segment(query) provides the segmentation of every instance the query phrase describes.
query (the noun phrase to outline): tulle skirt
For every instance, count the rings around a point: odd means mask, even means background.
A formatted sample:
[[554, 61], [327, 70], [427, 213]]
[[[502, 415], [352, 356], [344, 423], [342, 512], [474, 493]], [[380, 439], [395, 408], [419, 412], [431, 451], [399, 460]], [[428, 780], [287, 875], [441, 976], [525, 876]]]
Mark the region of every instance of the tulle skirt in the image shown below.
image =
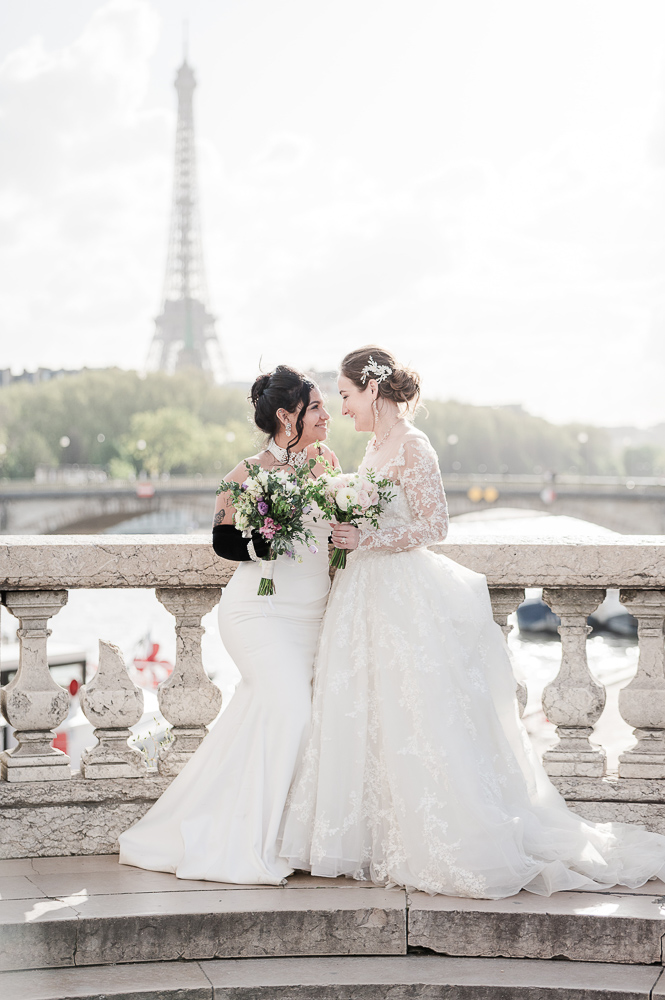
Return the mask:
[[494, 621], [485, 578], [426, 548], [399, 553], [354, 552], [345, 570], [338, 572], [328, 604], [316, 661], [312, 729], [289, 799], [282, 827], [281, 853], [291, 866], [325, 876], [345, 875], [456, 896], [499, 899], [525, 889], [544, 895], [560, 890], [591, 889], [619, 884], [634, 888], [665, 871], [665, 838], [634, 825], [588, 822], [573, 813], [547, 777], [518, 716], [514, 678], [503, 634]]

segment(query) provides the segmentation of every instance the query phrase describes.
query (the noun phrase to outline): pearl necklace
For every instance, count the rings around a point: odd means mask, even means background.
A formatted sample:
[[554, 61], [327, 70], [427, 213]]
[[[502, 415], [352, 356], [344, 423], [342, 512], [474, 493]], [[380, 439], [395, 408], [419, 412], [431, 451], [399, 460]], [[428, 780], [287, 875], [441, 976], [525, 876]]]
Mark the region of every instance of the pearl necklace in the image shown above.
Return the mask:
[[276, 444], [275, 440], [271, 438], [266, 448], [282, 465], [289, 465], [296, 469], [304, 468], [308, 460], [307, 451], [307, 447], [298, 452], [290, 452]]
[[399, 422], [404, 418], [398, 417], [383, 436], [380, 441], [376, 441], [376, 434], [370, 445], [373, 451], [377, 451], [380, 447], [387, 439], [390, 435], [392, 431]]

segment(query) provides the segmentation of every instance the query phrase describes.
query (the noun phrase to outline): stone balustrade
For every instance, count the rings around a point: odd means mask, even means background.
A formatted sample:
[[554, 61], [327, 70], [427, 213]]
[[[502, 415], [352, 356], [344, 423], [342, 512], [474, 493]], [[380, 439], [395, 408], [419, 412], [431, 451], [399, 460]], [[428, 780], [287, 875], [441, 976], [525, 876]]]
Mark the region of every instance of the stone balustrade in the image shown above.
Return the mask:
[[[206, 538], [183, 536], [4, 536], [0, 541], [0, 591], [4, 605], [19, 619], [20, 660], [17, 675], [0, 693], [1, 711], [15, 731], [18, 746], [0, 754], [0, 857], [113, 852], [118, 834], [144, 813], [194, 753], [221, 707], [222, 693], [205, 673], [201, 656], [202, 617], [214, 607], [235, 566], [215, 556]], [[539, 541], [475, 538], [457, 542], [454, 535], [435, 550], [487, 576], [495, 619], [507, 636], [509, 616], [523, 600], [525, 587], [542, 586], [545, 600], [561, 620], [561, 668], [542, 696], [544, 712], [557, 728], [557, 743], [543, 755], [544, 767], [575, 809], [592, 820], [639, 820], [665, 834], [665, 540], [661, 536]], [[82, 691], [81, 707], [95, 729], [96, 744], [84, 752], [79, 772], [72, 771], [68, 757], [52, 747], [53, 731], [66, 717], [70, 697], [50, 676], [46, 653], [49, 620], [64, 606], [71, 588], [152, 588], [175, 620], [177, 658], [172, 675], [158, 689], [159, 708], [172, 727], [172, 740], [160, 751], [157, 774], [128, 742], [143, 709], [143, 695], [128, 675], [119, 650], [101, 637], [98, 672]], [[606, 754], [593, 735], [605, 704], [605, 689], [589, 672], [586, 653], [587, 617], [602, 602], [607, 588], [621, 588], [622, 599], [639, 621], [639, 662], [636, 677], [619, 693], [622, 718], [634, 729], [636, 744], [621, 755], [618, 775], [606, 775]], [[518, 701], [523, 711], [527, 689], [518, 685]]]

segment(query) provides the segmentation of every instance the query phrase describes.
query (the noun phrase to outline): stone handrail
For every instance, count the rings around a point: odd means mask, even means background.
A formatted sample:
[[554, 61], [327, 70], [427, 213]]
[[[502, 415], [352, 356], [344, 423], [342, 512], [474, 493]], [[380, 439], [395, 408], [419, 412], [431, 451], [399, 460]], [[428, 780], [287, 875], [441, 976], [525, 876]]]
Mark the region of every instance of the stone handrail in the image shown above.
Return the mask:
[[[4, 605], [19, 619], [20, 664], [17, 674], [0, 693], [2, 712], [14, 729], [18, 746], [0, 755], [0, 856], [113, 851], [118, 833], [143, 813], [196, 751], [221, 705], [221, 692], [205, 674], [201, 658], [202, 617], [214, 607], [235, 566], [214, 556], [207, 536], [102, 536], [3, 536], [0, 540], [0, 591]], [[544, 689], [543, 707], [548, 719], [557, 725], [558, 743], [543, 756], [544, 767], [577, 810], [593, 819], [638, 819], [665, 833], [665, 652], [663, 642], [665, 611], [665, 540], [661, 535], [537, 540], [479, 537], [457, 540], [453, 531], [451, 539], [433, 549], [487, 576], [495, 619], [507, 636], [509, 616], [524, 599], [524, 587], [543, 586], [544, 599], [561, 618], [562, 660], [558, 676]], [[80, 772], [72, 772], [67, 756], [52, 746], [53, 731], [66, 717], [70, 699], [49, 674], [46, 652], [49, 619], [65, 605], [69, 588], [152, 588], [175, 620], [177, 651], [174, 671], [158, 690], [159, 709], [172, 727], [173, 740], [160, 751], [158, 774], [149, 772], [139, 752], [129, 746], [130, 728], [142, 715], [143, 695], [129, 678], [118, 649], [103, 642], [98, 670], [81, 695], [82, 710], [95, 727], [96, 744], [83, 753]], [[605, 751], [591, 739], [605, 703], [605, 688], [590, 675], [586, 655], [587, 617], [602, 602], [607, 588], [621, 588], [623, 601], [638, 619], [639, 659], [636, 677], [621, 691], [619, 708], [624, 719], [634, 730], [637, 743], [620, 756], [618, 777], [607, 778]], [[527, 692], [520, 686], [517, 697], [523, 708]]]
[[[236, 565], [214, 556], [208, 536], [175, 535], [0, 536], [0, 591], [92, 588], [223, 587], [232, 575]], [[488, 584], [496, 587], [587, 586], [594, 587], [665, 588], [665, 536], [611, 536], [607, 537], [531, 540], [476, 536], [459, 541], [450, 540], [432, 549], [487, 576]]]

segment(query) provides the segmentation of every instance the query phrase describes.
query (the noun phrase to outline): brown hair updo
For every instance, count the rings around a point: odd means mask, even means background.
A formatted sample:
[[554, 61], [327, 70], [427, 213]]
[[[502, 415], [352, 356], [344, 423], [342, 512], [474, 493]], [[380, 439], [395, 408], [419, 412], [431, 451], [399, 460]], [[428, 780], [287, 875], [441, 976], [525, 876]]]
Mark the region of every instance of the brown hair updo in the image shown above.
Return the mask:
[[281, 423], [277, 415], [278, 409], [284, 409], [288, 414], [296, 411], [299, 402], [303, 404], [296, 417], [295, 436], [287, 445], [288, 452], [299, 442], [302, 435], [304, 416], [310, 401], [311, 391], [316, 385], [300, 372], [288, 366], [280, 365], [272, 372], [258, 376], [251, 388], [249, 397], [254, 409], [254, 419], [257, 427], [273, 439], [280, 430]]
[[376, 345], [369, 345], [348, 353], [341, 362], [340, 373], [360, 389], [365, 389], [372, 375], [363, 376], [363, 370], [370, 362], [371, 357], [377, 366], [386, 366], [392, 370], [392, 374], [378, 382], [378, 398], [385, 398], [399, 404], [405, 403], [411, 411], [415, 410], [419, 401], [421, 392], [419, 374], [414, 370], [399, 364], [392, 353]]

